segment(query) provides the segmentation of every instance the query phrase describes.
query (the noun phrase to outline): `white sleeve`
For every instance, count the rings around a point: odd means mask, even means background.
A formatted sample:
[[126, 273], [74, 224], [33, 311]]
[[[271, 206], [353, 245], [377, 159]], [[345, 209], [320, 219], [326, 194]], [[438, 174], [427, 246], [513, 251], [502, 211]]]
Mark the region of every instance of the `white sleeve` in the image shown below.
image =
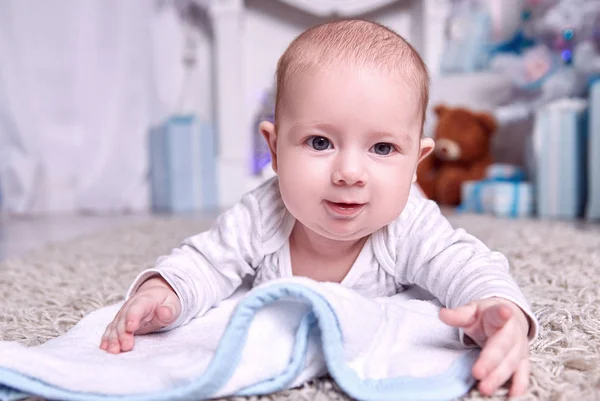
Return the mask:
[[247, 194], [233, 207], [219, 216], [216, 222], [208, 231], [189, 237], [169, 254], [158, 259], [154, 268], [143, 271], [135, 280], [128, 291], [127, 298], [134, 294], [142, 283], [152, 276], [161, 275], [172, 287], [178, 296], [182, 305], [182, 312], [179, 318], [166, 329], [171, 329], [188, 323], [191, 319], [204, 313], [234, 292], [241, 284], [245, 275], [255, 275], [255, 269], [264, 257], [261, 234], [261, 216], [258, 202], [252, 194]]
[[454, 229], [446, 218], [441, 213], [436, 203], [428, 200], [420, 200], [414, 210], [403, 234], [395, 238], [397, 248], [395, 257], [396, 265], [396, 278], [402, 284], [415, 284], [431, 292], [445, 306], [452, 308], [464, 305], [474, 300], [495, 297], [500, 297], [513, 302], [523, 310], [530, 322], [529, 339], [535, 338], [539, 330], [539, 324], [529, 304], [515, 281], [509, 273], [509, 264], [507, 258], [501, 253], [492, 251], [479, 240], [462, 229]]

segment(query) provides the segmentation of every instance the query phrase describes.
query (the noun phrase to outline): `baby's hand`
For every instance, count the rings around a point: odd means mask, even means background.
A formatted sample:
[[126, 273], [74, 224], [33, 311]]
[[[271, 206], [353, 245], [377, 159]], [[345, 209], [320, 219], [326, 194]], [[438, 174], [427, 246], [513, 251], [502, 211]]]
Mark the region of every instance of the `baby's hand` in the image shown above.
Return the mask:
[[110, 324], [106, 328], [101, 340], [100, 348], [112, 354], [129, 351], [134, 347], [134, 334], [144, 334], [156, 331], [175, 321], [181, 312], [181, 305], [178, 297], [168, 283], [161, 277], [153, 277], [143, 283], [134, 295], [126, 301]]
[[524, 394], [528, 386], [530, 370], [528, 333], [529, 329], [529, 324], [525, 315], [518, 306], [507, 300], [500, 298], [491, 298], [472, 302], [464, 306], [453, 309], [442, 308], [440, 312], [440, 318], [445, 324], [464, 329], [464, 333], [476, 342], [483, 349], [472, 370], [473, 376], [480, 381], [478, 388], [481, 393], [490, 396], [512, 377], [512, 385], [508, 396], [518, 396]]

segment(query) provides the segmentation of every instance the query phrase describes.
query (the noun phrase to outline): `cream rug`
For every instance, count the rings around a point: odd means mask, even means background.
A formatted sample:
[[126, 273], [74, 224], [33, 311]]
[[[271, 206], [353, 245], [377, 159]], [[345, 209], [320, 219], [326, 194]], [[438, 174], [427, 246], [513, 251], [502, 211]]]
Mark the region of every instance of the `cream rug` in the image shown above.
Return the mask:
[[[513, 263], [513, 273], [532, 303], [541, 323], [541, 336], [532, 346], [532, 374], [529, 392], [523, 400], [600, 400], [600, 226], [524, 220], [502, 220], [486, 216], [456, 215], [449, 218], [457, 226], [464, 227], [491, 247], [505, 253]], [[139, 270], [152, 264], [158, 255], [168, 251], [186, 236], [206, 228], [206, 223], [181, 219], [157, 218], [144, 224], [80, 238], [67, 243], [52, 245], [17, 258], [7, 260], [0, 264], [0, 340], [16, 340], [28, 345], [38, 344], [63, 333], [89, 312], [120, 300], [129, 284]], [[329, 380], [323, 379], [300, 388], [253, 400], [348, 400]], [[506, 399], [506, 390], [499, 391], [493, 398], [484, 398], [474, 389], [465, 400]]]

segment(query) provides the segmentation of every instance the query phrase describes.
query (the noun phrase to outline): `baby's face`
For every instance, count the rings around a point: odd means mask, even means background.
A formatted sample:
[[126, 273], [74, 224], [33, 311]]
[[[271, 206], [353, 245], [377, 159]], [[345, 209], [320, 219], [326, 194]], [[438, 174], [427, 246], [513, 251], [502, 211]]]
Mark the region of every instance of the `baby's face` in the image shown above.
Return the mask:
[[397, 218], [405, 207], [421, 151], [421, 117], [420, 102], [416, 90], [382, 72], [351, 67], [341, 69], [310, 72], [287, 87], [284, 106], [279, 117], [275, 148], [275, 165], [279, 178], [282, 197], [291, 214], [301, 223], [316, 233], [333, 240], [356, 240], [372, 233]]

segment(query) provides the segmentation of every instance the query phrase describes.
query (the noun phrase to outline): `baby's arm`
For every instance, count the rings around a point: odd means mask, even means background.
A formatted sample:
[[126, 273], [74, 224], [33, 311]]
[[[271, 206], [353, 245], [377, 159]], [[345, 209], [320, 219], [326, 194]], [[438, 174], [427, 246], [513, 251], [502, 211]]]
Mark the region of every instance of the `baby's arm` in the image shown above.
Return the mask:
[[158, 259], [155, 267], [142, 272], [135, 280], [127, 294], [126, 301], [111, 323], [107, 327], [101, 341], [101, 348], [112, 353], [132, 350], [134, 341], [133, 334], [143, 334], [160, 330], [171, 329], [187, 323], [196, 316], [201, 315], [234, 292], [241, 284], [244, 276], [254, 274], [257, 266], [263, 257], [261, 231], [261, 217], [257, 200], [249, 193], [235, 206], [221, 215], [209, 231], [185, 239], [180, 247], [175, 249], [169, 254]]
[[461, 342], [480, 345], [483, 350], [473, 368], [473, 376], [480, 381], [479, 390], [489, 396], [500, 386], [512, 377], [511, 397], [525, 393], [529, 376], [529, 341], [536, 337], [538, 330], [538, 323], [527, 301], [509, 272], [509, 265], [505, 256], [497, 252], [493, 252], [480, 241], [461, 229], [455, 230], [441, 214], [436, 204], [430, 201], [422, 201], [413, 211], [412, 218], [404, 221], [406, 230], [396, 230], [406, 235], [398, 237], [396, 274], [401, 284], [415, 284], [426, 289], [439, 299], [449, 309], [442, 309], [440, 317], [444, 322], [460, 329]]
[[180, 299], [182, 310], [181, 315], [170, 325], [169, 329], [186, 324], [193, 318], [201, 315], [224, 299], [231, 295], [241, 284], [244, 277], [248, 275], [254, 275], [256, 268], [264, 256], [261, 232], [261, 215], [257, 200], [252, 194], [248, 194], [236, 205], [219, 216], [216, 222], [209, 230], [185, 239], [180, 247], [176, 248], [168, 255], [160, 257], [156, 262], [156, 266], [141, 273], [131, 286], [127, 297], [131, 296], [145, 280], [158, 274], [164, 278]]
[[415, 206], [411, 217], [403, 222], [403, 227], [397, 228], [398, 235], [394, 239], [396, 248], [394, 258], [396, 260], [395, 273], [399, 283], [408, 285], [415, 284], [427, 290], [439, 299], [442, 304], [449, 308], [454, 308], [465, 305], [472, 301], [496, 297], [503, 298], [517, 305], [526, 315], [530, 323], [529, 338], [534, 338], [538, 331], [538, 323], [525, 297], [509, 272], [509, 262], [503, 254], [492, 251], [479, 240], [462, 229], [454, 229], [449, 222], [441, 213], [438, 206], [432, 201], [422, 200]]

